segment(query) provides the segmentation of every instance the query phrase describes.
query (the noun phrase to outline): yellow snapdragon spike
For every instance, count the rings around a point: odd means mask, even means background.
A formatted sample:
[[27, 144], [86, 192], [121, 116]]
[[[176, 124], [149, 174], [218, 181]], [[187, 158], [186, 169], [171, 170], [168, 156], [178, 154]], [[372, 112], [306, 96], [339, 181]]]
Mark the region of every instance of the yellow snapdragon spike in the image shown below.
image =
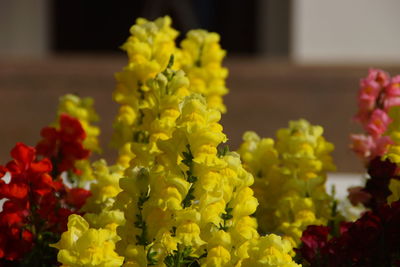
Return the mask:
[[185, 72], [190, 80], [191, 86], [190, 91], [201, 94], [207, 99], [207, 103], [209, 107], [214, 108], [222, 112], [226, 112], [226, 108], [223, 103], [222, 96], [227, 94], [228, 90], [225, 85], [225, 82], [228, 72], [226, 68], [222, 67], [222, 61], [226, 54], [226, 51], [221, 49], [219, 42], [220, 38], [217, 33], [210, 33], [204, 30], [193, 30], [188, 32], [187, 37], [181, 42], [182, 52], [182, 68]]
[[[256, 211], [258, 203], [249, 187], [253, 182], [253, 176], [243, 169], [238, 155], [234, 153], [219, 155], [217, 146], [226, 140], [219, 123], [220, 115], [218, 111], [207, 106], [206, 100], [198, 94], [192, 94], [182, 98], [190, 92], [180, 93], [179, 88], [187, 88], [187, 84], [174, 79], [183, 77], [183, 72], [177, 72], [167, 69], [173, 76], [168, 80], [168, 75], [160, 74], [148, 82], [150, 90], [154, 91], [156, 95], [155, 100], [160, 104], [144, 112], [145, 116], [153, 120], [144, 119], [143, 125], [157, 125], [157, 127], [141, 128], [148, 133], [148, 142], [141, 145], [147, 147], [139, 152], [140, 146], [133, 148], [135, 156], [125, 174], [126, 178], [119, 180], [122, 191], [117, 198], [116, 206], [125, 212], [126, 223], [118, 228], [118, 233], [121, 239], [117, 244], [117, 251], [133, 264], [142, 264], [143, 256], [139, 251], [144, 249], [145, 255], [153, 255], [145, 260], [147, 265], [150, 261], [158, 264], [167, 263], [174, 260], [175, 255], [180, 253], [186, 256], [201, 258], [200, 261], [209, 266], [217, 262], [230, 266], [240, 261], [236, 248], [248, 241], [258, 237], [256, 220], [249, 216]], [[177, 91], [173, 97], [166, 94], [166, 88]], [[164, 117], [168, 123], [159, 123]], [[207, 251], [211, 251], [206, 257], [202, 256]], [[216, 259], [216, 255], [221, 255], [222, 259]], [[168, 103], [166, 110], [162, 103]], [[167, 116], [162, 115], [165, 109]], [[162, 116], [151, 116], [155, 113]], [[154, 146], [150, 144], [154, 139]]]
[[120, 267], [123, 263], [124, 259], [115, 252], [115, 235], [112, 231], [105, 229], [95, 229], [89, 228], [89, 224], [84, 219], [78, 215], [70, 215], [68, 222], [68, 230], [62, 234], [61, 239], [58, 243], [51, 245], [59, 250], [58, 259], [64, 266], [82, 266], [92, 267], [96, 266], [109, 267]]
[[170, 56], [175, 51], [175, 45], [174, 41], [178, 34], [176, 30], [171, 27], [172, 21], [168, 15], [157, 19], [153, 22], [142, 18], [137, 19], [136, 24], [131, 27], [130, 31], [131, 35], [122, 47], [128, 53], [129, 61], [134, 63], [144, 61], [150, 61], [152, 59], [160, 65], [159, 71], [165, 69], [168, 63]]
[[[135, 25], [130, 29], [131, 35], [122, 47], [128, 54], [129, 63], [122, 71], [116, 74], [117, 85], [113, 95], [115, 101], [122, 105], [113, 125], [114, 129], [112, 145], [119, 149], [119, 162], [126, 167], [128, 162], [136, 157], [136, 153], [143, 153], [148, 149], [148, 145], [132, 145], [133, 140], [139, 138], [147, 140], [146, 132], [148, 128], [160, 128], [171, 127], [172, 122], [178, 114], [173, 109], [165, 113], [166, 118], [150, 125], [154, 120], [147, 112], [151, 111], [153, 107], [163, 107], [156, 100], [158, 96], [154, 96], [155, 88], [148, 84], [148, 80], [153, 80], [157, 74], [162, 72], [167, 66], [171, 57], [174, 56], [174, 63], [170, 67], [176, 70], [181, 68], [185, 71], [190, 82], [189, 92], [201, 93], [206, 99], [209, 107], [225, 112], [226, 108], [223, 104], [222, 98], [227, 92], [225, 85], [227, 70], [220, 65], [226, 53], [220, 47], [218, 33], [209, 33], [203, 30], [197, 30], [189, 32], [186, 39], [182, 43], [182, 50], [176, 47], [175, 42], [178, 32], [171, 27], [171, 19], [167, 16], [153, 21], [138, 19]], [[156, 138], [167, 139], [168, 135], [161, 131]], [[128, 146], [137, 150], [132, 153], [127, 153]], [[149, 149], [156, 150], [154, 145]]]
[[142, 108], [150, 108], [156, 104], [152, 100], [150, 89], [146, 84], [149, 79], [154, 78], [156, 74], [161, 72], [166, 68], [171, 56], [180, 54], [175, 45], [175, 39], [178, 33], [171, 26], [171, 18], [167, 16], [158, 19], [154, 22], [139, 18], [135, 25], [130, 28], [131, 35], [121, 47], [128, 53], [129, 62], [127, 66], [120, 72], [115, 75], [117, 81], [117, 85], [113, 95], [115, 101], [122, 105], [114, 124], [115, 131], [113, 137], [112, 143], [115, 147], [119, 148], [132, 141], [135, 130], [137, 126], [142, 124], [143, 114]]
[[[118, 162], [124, 167], [128, 167], [131, 160], [133, 165], [146, 166], [151, 165], [154, 161], [154, 157], [158, 152], [157, 144], [158, 140], [164, 140], [170, 138], [173, 130], [175, 126], [175, 122], [180, 113], [179, 108], [179, 103], [190, 93], [188, 89], [188, 81], [181, 71], [175, 71], [168, 69], [161, 73], [157, 74], [155, 78], [147, 81], [146, 85], [148, 89], [145, 97], [142, 103], [147, 102], [140, 109], [140, 124], [128, 126], [132, 134], [130, 142], [124, 144], [121, 148]], [[125, 122], [123, 125], [127, 125]]]
[[291, 240], [293, 246], [298, 246], [302, 232], [309, 224], [325, 224], [330, 217], [330, 198], [325, 190], [326, 172], [335, 170], [330, 153], [334, 146], [323, 138], [323, 129], [319, 126], [313, 126], [304, 120], [289, 122], [289, 128], [281, 129], [277, 132], [277, 141], [267, 138], [262, 139], [253, 132], [244, 133], [244, 142], [239, 149], [245, 168], [251, 172], [256, 178], [253, 187], [255, 195], [261, 204], [256, 214], [261, 232], [266, 233], [274, 233], [286, 235], [287, 239]]
[[[227, 91], [225, 84], [227, 70], [220, 65], [226, 53], [219, 47], [219, 35], [202, 31], [192, 31], [182, 43], [182, 49], [177, 49], [174, 42], [177, 32], [170, 27], [171, 18], [165, 17], [152, 22], [140, 18], [131, 29], [131, 35], [122, 48], [128, 52], [129, 63], [122, 71], [116, 74], [117, 87], [113, 95], [115, 101], [121, 105], [114, 126], [113, 144], [119, 149], [118, 165], [124, 170], [123, 178], [119, 179], [120, 190], [110, 210], [107, 204], [99, 216], [96, 209], [90, 206], [102, 207], [104, 199], [95, 196], [85, 208], [95, 211], [85, 215], [93, 227], [113, 229], [108, 224], [104, 226], [101, 221], [113, 221], [114, 211], [122, 211], [125, 222], [116, 228], [117, 236], [116, 250], [124, 259], [124, 266], [179, 266], [195, 260], [202, 266], [239, 266], [251, 253], [249, 249], [258, 246], [257, 220], [252, 216], [256, 211], [258, 202], [251, 187], [255, 179], [243, 166], [237, 153], [217, 149], [219, 145], [227, 140], [218, 121], [225, 110], [222, 97]], [[287, 248], [277, 246], [285, 255]], [[99, 181], [99, 192], [110, 183], [101, 186]], [[115, 191], [107, 190], [102, 195]]]

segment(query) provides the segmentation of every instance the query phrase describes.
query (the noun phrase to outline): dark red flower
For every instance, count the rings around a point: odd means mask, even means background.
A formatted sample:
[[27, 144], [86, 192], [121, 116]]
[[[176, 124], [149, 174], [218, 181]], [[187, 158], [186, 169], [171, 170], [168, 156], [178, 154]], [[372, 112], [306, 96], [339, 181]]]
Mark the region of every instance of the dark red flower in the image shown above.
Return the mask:
[[13, 227], [7, 228], [3, 226], [0, 226], [0, 259], [5, 259], [10, 261], [14, 261], [21, 258], [32, 249], [34, 236], [30, 231], [26, 229], [22, 229], [18, 227]]
[[395, 202], [390, 205], [385, 204], [381, 205], [375, 210], [364, 213], [358, 221], [342, 223], [340, 227], [340, 235], [327, 240], [326, 228], [319, 226], [310, 226], [303, 232], [301, 248], [297, 250], [299, 256], [310, 266], [373, 266], [396, 266], [400, 259], [400, 202]]
[[397, 165], [389, 160], [389, 159], [382, 161], [380, 157], [376, 157], [375, 159], [371, 160], [368, 166], [368, 173], [370, 177], [367, 181], [364, 189], [362, 189], [372, 197], [365, 203], [365, 206], [374, 210], [387, 202], [387, 198], [391, 193], [389, 189], [390, 178], [398, 179], [400, 178], [396, 175]]
[[305, 229], [301, 238], [302, 244], [301, 248], [296, 251], [300, 252], [303, 258], [307, 260], [308, 262], [312, 262], [316, 261], [316, 257], [320, 255], [321, 250], [322, 250], [326, 247], [328, 240], [328, 236], [331, 228], [324, 226], [310, 225]]

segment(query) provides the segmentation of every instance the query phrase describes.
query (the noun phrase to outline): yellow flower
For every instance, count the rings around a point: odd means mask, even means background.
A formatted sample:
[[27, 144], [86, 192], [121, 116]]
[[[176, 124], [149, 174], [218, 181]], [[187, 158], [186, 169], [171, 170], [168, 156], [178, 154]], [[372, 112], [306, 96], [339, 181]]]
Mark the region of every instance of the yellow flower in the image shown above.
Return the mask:
[[226, 52], [222, 50], [219, 44], [220, 36], [215, 33], [210, 33], [204, 30], [193, 30], [188, 32], [186, 39], [183, 40], [181, 44], [182, 48], [182, 69], [186, 72], [191, 83], [190, 91], [202, 94], [207, 100], [207, 105], [222, 112], [226, 112], [226, 108], [223, 103], [222, 98], [228, 91], [225, 85], [225, 81], [228, 73], [227, 69], [221, 66], [222, 61], [225, 56]]
[[116, 232], [116, 228], [120, 225], [124, 224], [125, 220], [124, 215], [120, 210], [106, 209], [104, 210], [103, 210], [99, 213], [86, 213], [84, 216], [85, 220], [90, 224], [90, 227], [98, 229], [103, 228]]
[[91, 194], [86, 203], [83, 209], [87, 212], [93, 212], [97, 213], [101, 212], [104, 208], [109, 207], [113, 205], [113, 199], [121, 190], [119, 186], [119, 181], [123, 174], [123, 168], [117, 165], [109, 167], [106, 162], [106, 161], [102, 159], [97, 161], [92, 164], [93, 168], [92, 169], [93, 175], [95, 182], [91, 184], [90, 188]]
[[[136, 159], [140, 165], [151, 162], [151, 157], [145, 160], [141, 160], [144, 156], [147, 150], [153, 150], [153, 153], [157, 151], [155, 144], [158, 138], [163, 138], [168, 137], [168, 133], [166, 135], [159, 129], [166, 125], [171, 128], [170, 122], [165, 119], [157, 129], [152, 129], [151, 121], [154, 121], [156, 117], [164, 118], [163, 114], [157, 110], [154, 110], [153, 114], [148, 114], [146, 110], [150, 111], [154, 107], [163, 107], [163, 104], [157, 96], [163, 88], [154, 88], [157, 82], [149, 83], [149, 79], [161, 80], [154, 77], [157, 73], [161, 73], [166, 68], [171, 56], [179, 54], [175, 46], [175, 39], [178, 33], [171, 26], [171, 19], [167, 16], [158, 19], [154, 22], [139, 18], [134, 26], [130, 29], [131, 35], [121, 48], [127, 52], [129, 59], [128, 65], [120, 72], [115, 75], [117, 82], [116, 89], [113, 94], [113, 97], [116, 102], [122, 105], [116, 118], [113, 127], [115, 128], [112, 139], [112, 145], [119, 150], [119, 154], [118, 163], [125, 168], [129, 166], [130, 161]], [[177, 92], [171, 91], [170, 98], [179, 95]], [[181, 75], [177, 74], [175, 80]], [[139, 144], [133, 145], [134, 141]], [[164, 107], [165, 109], [172, 107]]]
[[398, 164], [400, 164], [400, 145], [390, 145], [388, 149], [388, 150], [383, 157], [383, 159], [388, 159], [392, 162]]
[[289, 242], [274, 234], [272, 234], [265, 236], [261, 237], [258, 239], [251, 240], [248, 245], [247, 250], [248, 257], [242, 261], [241, 266], [245, 267], [250, 266], [263, 266], [270, 267], [274, 266], [285, 267], [291, 267], [300, 266], [293, 261], [289, 253], [292, 249]]
[[391, 203], [400, 199], [400, 181], [396, 179], [391, 179], [390, 181], [389, 188], [390, 192], [391, 190], [391, 194], [387, 199], [388, 203]]
[[177, 220], [176, 237], [178, 241], [182, 244], [187, 247], [197, 248], [206, 243], [201, 239], [200, 234], [201, 230], [198, 224], [200, 220], [200, 214], [196, 210], [192, 209], [186, 209], [177, 213]]
[[238, 151], [241, 155], [245, 166], [254, 173], [259, 172], [256, 177], [268, 174], [273, 165], [278, 164], [278, 153], [274, 147], [275, 143], [273, 139], [269, 138], [264, 138], [262, 139], [254, 132], [249, 131], [244, 133], [243, 138], [244, 141]]
[[[120, 253], [132, 261], [138, 261], [134, 256], [128, 256], [129, 248], [136, 248], [139, 243], [146, 246], [145, 253], [155, 252], [154, 258], [161, 262], [177, 253], [190, 253], [186, 256], [197, 257], [202, 255], [207, 247], [211, 253], [203, 261], [209, 265], [218, 262], [232, 267], [238, 260], [235, 249], [247, 241], [258, 237], [256, 220], [249, 216], [254, 213], [258, 203], [249, 187], [253, 181], [253, 177], [242, 167], [238, 153], [218, 155], [217, 146], [226, 139], [218, 122], [220, 114], [207, 106], [203, 96], [192, 94], [178, 102], [179, 114], [171, 128], [171, 137], [167, 139], [159, 139], [156, 143], [157, 153], [145, 148], [130, 164], [140, 163], [147, 166], [148, 174], [145, 179], [139, 179], [137, 175], [130, 175], [128, 170], [137, 170], [139, 167], [129, 167], [125, 173], [126, 178], [119, 180], [122, 191], [118, 196], [116, 206], [125, 212], [126, 224], [117, 228], [121, 239], [117, 245]], [[225, 232], [224, 237], [217, 243], [216, 232]], [[158, 163], [149, 165], [148, 159]], [[148, 114], [159, 108], [153, 107]], [[223, 258], [217, 259], [218, 254]]]
[[231, 260], [231, 256], [229, 250], [228, 250], [224, 247], [220, 245], [215, 247], [214, 247], [209, 250], [208, 251], [206, 260], [203, 262], [202, 266], [217, 266], [221, 267], [226, 266], [232, 266]]
[[134, 127], [138, 115], [132, 107], [128, 105], [122, 105], [119, 110], [119, 112], [115, 120], [113, 125], [114, 131], [112, 138], [112, 144], [116, 147], [121, 147], [128, 143], [132, 141], [132, 127]]
[[256, 229], [257, 229], [257, 222], [255, 218], [251, 218], [250, 216], [244, 216], [246, 217], [242, 217], [239, 219], [235, 220], [235, 222], [232, 226], [231, 234], [233, 239], [234, 239], [235, 243], [240, 244], [244, 243], [245, 241], [257, 238], [259, 236]]
[[256, 210], [258, 203], [257, 199], [253, 196], [253, 190], [248, 187], [245, 187], [237, 193], [237, 195], [234, 200], [232, 200], [231, 204], [233, 208], [232, 215], [238, 217], [247, 216], [245, 215], [253, 214]]
[[52, 246], [59, 249], [58, 257], [58, 261], [67, 266], [105, 266], [109, 267], [116, 266], [121, 266], [123, 262], [123, 257], [121, 257], [114, 251], [115, 247], [114, 240], [115, 237], [112, 231], [105, 229], [91, 229], [86, 221], [78, 215], [70, 215], [68, 222], [68, 231], [63, 233], [60, 241]]
[[278, 130], [276, 142], [269, 138], [261, 138], [253, 132], [245, 132], [244, 137], [244, 142], [239, 149], [245, 168], [255, 176], [255, 182], [253, 186], [255, 197], [260, 201], [260, 206], [256, 213], [261, 233], [271, 233], [283, 234], [292, 241], [294, 246], [299, 244], [302, 231], [310, 224], [324, 224], [330, 217], [330, 198], [325, 189], [326, 173], [335, 169], [330, 154], [334, 146], [323, 138], [323, 129], [319, 126], [314, 126], [304, 120], [290, 122], [288, 128]]
[[[118, 163], [124, 170], [124, 177], [118, 180], [121, 190], [115, 198], [113, 209], [119, 209], [124, 215], [125, 223], [117, 226], [118, 240], [116, 249], [125, 259], [124, 266], [171, 265], [180, 265], [182, 260], [194, 259], [204, 266], [240, 266], [240, 262], [248, 256], [247, 247], [250, 242], [258, 242], [257, 221], [251, 216], [256, 210], [258, 203], [250, 187], [254, 181], [253, 175], [243, 168], [239, 154], [217, 149], [227, 139], [219, 122], [225, 107], [221, 97], [228, 92], [225, 86], [227, 70], [220, 65], [226, 53], [219, 47], [219, 35], [200, 30], [190, 32], [182, 43], [182, 50], [175, 47], [177, 32], [170, 27], [171, 21], [168, 16], [152, 22], [140, 18], [131, 29], [131, 35], [122, 47], [128, 54], [129, 64], [116, 75], [117, 85], [113, 95], [115, 101], [122, 106], [114, 124], [114, 144], [119, 151]], [[107, 210], [109, 217], [104, 214], [106, 222], [112, 215], [111, 210]], [[281, 246], [282, 254], [286, 253], [286, 247]], [[95, 223], [102, 217], [91, 218]], [[111, 192], [107, 190], [100, 195], [106, 195]], [[272, 153], [271, 157], [279, 155]]]

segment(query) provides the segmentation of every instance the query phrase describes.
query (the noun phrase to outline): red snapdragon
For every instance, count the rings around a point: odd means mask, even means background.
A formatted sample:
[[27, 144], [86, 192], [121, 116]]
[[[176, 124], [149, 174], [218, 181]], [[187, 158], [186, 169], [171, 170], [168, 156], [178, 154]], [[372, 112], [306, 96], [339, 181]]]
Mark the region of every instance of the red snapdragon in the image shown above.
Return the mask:
[[[36, 158], [36, 149], [18, 142], [11, 152], [12, 160], [4, 166], [0, 166], [0, 176], [10, 175], [9, 183], [4, 179], [0, 179], [0, 199], [7, 199], [3, 205], [3, 209], [0, 213], [0, 265], [5, 261], [20, 261], [27, 255], [32, 252], [39, 243], [48, 242], [55, 242], [57, 238], [62, 232], [66, 230], [67, 219], [69, 215], [76, 212], [84, 203], [90, 192], [83, 189], [69, 189], [64, 186], [61, 179], [57, 177], [54, 179], [49, 174], [52, 170], [52, 165], [49, 159], [45, 158], [38, 160]], [[76, 191], [80, 193], [72, 193], [73, 196], [79, 196], [78, 200], [70, 201], [71, 193]]]
[[54, 171], [59, 174], [65, 171], [72, 170], [77, 172], [76, 168], [74, 167], [75, 161], [88, 158], [90, 154], [90, 150], [85, 149], [83, 146], [83, 142], [86, 137], [86, 134], [79, 120], [66, 114], [61, 114], [59, 120], [60, 127], [58, 129], [54, 127], [46, 127], [42, 129], [41, 134], [43, 138], [37, 145], [36, 147], [38, 154], [51, 159], [52, 162], [56, 169]]

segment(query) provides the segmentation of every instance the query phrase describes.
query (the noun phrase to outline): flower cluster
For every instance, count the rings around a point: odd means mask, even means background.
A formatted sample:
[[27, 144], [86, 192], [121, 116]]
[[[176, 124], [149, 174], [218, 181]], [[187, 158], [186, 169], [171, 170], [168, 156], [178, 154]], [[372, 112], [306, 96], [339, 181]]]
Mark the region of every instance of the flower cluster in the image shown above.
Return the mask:
[[54, 126], [44, 127], [41, 132], [42, 138], [34, 148], [21, 143], [17, 144], [11, 152], [13, 160], [1, 168], [0, 175], [4, 178], [0, 179], [0, 199], [5, 199], [0, 215], [1, 233], [0, 264], [13, 264], [30, 265], [37, 261], [43, 265], [49, 265], [56, 264], [56, 249], [50, 247], [49, 244], [56, 242], [63, 231], [67, 230], [67, 220], [69, 215], [82, 212], [82, 207], [91, 193], [86, 189], [78, 187], [66, 181], [65, 177], [71, 178], [82, 173], [77, 166], [77, 162], [87, 161], [92, 150], [96, 151], [98, 129], [90, 124], [96, 117], [92, 107], [92, 101], [88, 99], [81, 99], [77, 96], [67, 95], [60, 99], [58, 119]]
[[[240, 261], [244, 255], [237, 252], [235, 248], [239, 248], [247, 241], [258, 237], [255, 220], [249, 216], [256, 211], [257, 203], [249, 186], [253, 180], [252, 176], [242, 168], [237, 155], [229, 153], [219, 155], [217, 146], [226, 139], [218, 122], [220, 116], [218, 111], [207, 107], [205, 100], [200, 95], [192, 94], [180, 102], [181, 110], [170, 138], [158, 141], [158, 154], [152, 160], [152, 164], [144, 162], [127, 170], [126, 177], [120, 180], [120, 185], [123, 191], [117, 196], [117, 205], [124, 211], [126, 223], [117, 229], [121, 239], [117, 244], [117, 250], [120, 255], [124, 255], [127, 262], [141, 266], [153, 263], [175, 266], [180, 260], [197, 261], [206, 266], [214, 266], [218, 263], [222, 266], [230, 266]], [[141, 162], [149, 159], [148, 155], [140, 154], [136, 162]], [[166, 86], [172, 90], [175, 83], [172, 79]]]
[[0, 213], [0, 263], [6, 264], [7, 261], [15, 263], [30, 264], [32, 260], [42, 262], [42, 264], [55, 264], [54, 259], [55, 250], [48, 247], [49, 243], [56, 241], [61, 233], [66, 230], [67, 217], [78, 210], [88, 196], [85, 191], [66, 188], [59, 177], [51, 177], [52, 165], [49, 159], [45, 158], [37, 161], [37, 153], [34, 148], [18, 142], [11, 152], [13, 160], [0, 168], [0, 175], [4, 178], [0, 179], [0, 199], [7, 198]]
[[[289, 242], [273, 235], [259, 238], [256, 219], [251, 216], [256, 210], [258, 202], [249, 186], [253, 184], [253, 176], [243, 168], [238, 154], [218, 147], [226, 138], [219, 123], [221, 111], [225, 109], [220, 98], [226, 91], [224, 81], [227, 73], [220, 63], [225, 54], [218, 44], [218, 35], [200, 30], [190, 32], [187, 39], [183, 41], [181, 50], [176, 48], [174, 42], [177, 32], [170, 27], [170, 19], [166, 17], [152, 22], [140, 19], [131, 29], [132, 35], [122, 47], [128, 52], [129, 65], [116, 75], [118, 85], [113, 98], [122, 106], [115, 122], [114, 144], [119, 150], [119, 158], [114, 166], [109, 166], [103, 161], [95, 162], [92, 167], [92, 175], [95, 182], [91, 185], [92, 195], [82, 209], [87, 212], [83, 217], [71, 216], [67, 231], [56, 246], [60, 251], [57, 259], [64, 264], [78, 266], [121, 266], [121, 256], [124, 266], [178, 266], [196, 264], [203, 266], [247, 266], [255, 262], [261, 266], [296, 266], [290, 255], [292, 248]], [[106, 250], [93, 250], [100, 242], [108, 243]], [[101, 253], [109, 253], [107, 258]], [[94, 238], [95, 233], [101, 237]]]
[[[136, 24], [131, 29], [131, 35], [122, 47], [127, 52], [129, 59], [128, 65], [120, 72], [116, 74], [117, 85], [114, 95], [114, 100], [121, 105], [119, 112], [114, 123], [114, 133], [112, 142], [115, 147], [119, 149], [119, 155], [118, 163], [126, 168], [129, 166], [129, 161], [135, 158], [139, 150], [145, 148], [139, 148], [134, 151], [135, 147], [134, 142], [139, 143], [147, 139], [149, 135], [148, 131], [151, 127], [153, 132], [158, 131], [157, 127], [167, 127], [172, 128], [177, 115], [171, 105], [179, 101], [190, 92], [197, 92], [207, 98], [210, 107], [225, 111], [225, 107], [222, 102], [222, 96], [227, 93], [225, 82], [227, 70], [220, 65], [226, 52], [221, 49], [218, 42], [220, 37], [215, 33], [211, 33], [201, 30], [194, 30], [189, 32], [186, 39], [182, 41], [182, 50], [176, 47], [175, 42], [178, 32], [171, 27], [171, 18], [163, 17], [152, 22], [144, 19], [138, 19]], [[186, 84], [186, 92], [181, 92], [175, 96], [166, 88], [154, 91], [154, 86], [148, 85], [148, 80], [154, 78], [157, 74], [161, 77], [156, 82], [160, 86], [165, 86], [165, 82], [172, 77], [167, 73], [162, 73], [169, 65], [175, 70], [183, 69], [186, 73], [191, 82]], [[151, 116], [157, 115], [159, 109], [164, 109], [166, 118], [157, 125], [151, 125], [146, 121], [146, 117], [152, 120]], [[161, 92], [164, 96], [168, 95], [171, 100], [165, 99], [164, 106], [155, 101], [156, 94]], [[168, 132], [166, 136], [160, 134], [157, 138], [168, 138]], [[152, 112], [154, 114], [145, 114], [145, 110]], [[176, 79], [176, 81], [184, 82], [185, 79]], [[184, 76], [179, 71], [177, 76]], [[151, 144], [154, 149], [155, 140]]]
[[[129, 59], [128, 65], [120, 72], [115, 75], [117, 81], [117, 85], [113, 95], [114, 100], [121, 105], [119, 112], [114, 124], [114, 128], [113, 145], [118, 148], [126, 146], [130, 146], [130, 142], [134, 139], [135, 134], [133, 130], [137, 125], [142, 123], [143, 114], [138, 109], [151, 105], [158, 105], [151, 101], [151, 97], [147, 95], [148, 89], [146, 82], [148, 79], [152, 78], [167, 67], [171, 55], [176, 54], [175, 39], [178, 34], [171, 26], [171, 20], [168, 16], [164, 18], [160, 18], [153, 22], [142, 19], [138, 19], [136, 24], [130, 28], [131, 35], [122, 47], [127, 52]], [[128, 162], [124, 162], [128, 165]]]
[[325, 226], [309, 226], [304, 232], [302, 238], [302, 246], [298, 251], [303, 260], [304, 266], [398, 266], [400, 262], [400, 244], [399, 239], [400, 235], [400, 231], [398, 226], [400, 222], [400, 202], [394, 202], [390, 205], [384, 204], [374, 211], [370, 211], [363, 214], [361, 218], [354, 222], [341, 224], [339, 235], [332, 235], [331, 230]]
[[123, 174], [123, 167], [118, 165], [108, 166], [105, 160], [98, 160], [91, 165], [91, 173], [93, 182], [90, 186], [91, 195], [83, 206], [80, 211], [84, 213], [83, 217], [79, 215], [70, 216], [68, 223], [68, 231], [63, 233], [59, 242], [52, 247], [59, 249], [58, 257], [58, 261], [69, 266], [121, 266], [124, 259], [115, 252], [115, 243], [120, 239], [116, 232], [117, 226], [125, 224], [124, 214], [119, 210], [114, 208], [115, 198], [121, 190], [119, 186], [119, 181]]
[[259, 223], [260, 230], [265, 233], [275, 233], [282, 234], [290, 238], [294, 246], [298, 245], [302, 232], [310, 224], [325, 224], [330, 218], [330, 210], [331, 200], [325, 190], [326, 172], [335, 170], [330, 153], [333, 149], [333, 145], [325, 140], [322, 135], [323, 129], [319, 126], [313, 126], [304, 120], [290, 122], [289, 128], [278, 130], [276, 142], [269, 138], [261, 138], [253, 132], [247, 132], [244, 136], [244, 141], [239, 150], [245, 166], [255, 177], [254, 191], [257, 198], [260, 202], [260, 206], [256, 213]]
[[[367, 134], [350, 135], [353, 142], [352, 149], [365, 161], [369, 176], [364, 187], [349, 188], [349, 198], [353, 205], [361, 203], [367, 208], [376, 209], [382, 204], [386, 203], [390, 193], [389, 184], [392, 190], [396, 190], [399, 177], [396, 164], [400, 163], [400, 101], [400, 76], [391, 77], [385, 71], [376, 69], [370, 69], [367, 77], [361, 80], [358, 103], [360, 108], [355, 119], [360, 122]], [[397, 198], [392, 196], [391, 201]]]
[[[393, 127], [398, 128], [399, 121], [400, 117], [395, 114], [399, 113], [398, 109], [400, 104], [400, 76], [390, 77], [388, 73], [378, 69], [370, 69], [367, 77], [362, 79], [361, 78], [358, 102], [359, 109], [355, 118], [364, 128], [366, 134], [357, 134], [351, 136], [352, 142], [352, 149], [367, 163], [375, 157], [384, 155], [387, 151], [390, 144], [397, 143], [400, 139], [398, 133], [393, 133]], [[394, 120], [398, 122], [390, 128], [389, 126]]]
[[368, 178], [364, 187], [349, 188], [349, 198], [353, 205], [361, 203], [371, 210], [364, 213], [360, 218], [353, 222], [343, 222], [326, 226], [310, 226], [304, 231], [301, 239], [302, 245], [297, 251], [305, 266], [398, 266], [400, 262], [400, 244], [398, 240], [400, 233], [397, 226], [400, 218], [400, 204], [399, 199], [400, 179], [398, 170], [399, 158], [399, 136], [400, 80], [399, 76], [391, 78], [385, 71], [371, 69], [367, 78], [361, 80], [361, 87], [359, 95], [359, 111], [356, 118], [363, 126], [368, 135], [353, 135], [353, 150], [364, 159], [368, 173]]
[[77, 119], [65, 114], [61, 114], [59, 118], [59, 130], [55, 127], [44, 127], [41, 132], [42, 140], [37, 144], [36, 148], [38, 154], [50, 159], [55, 169], [54, 171], [56, 175], [66, 171], [72, 170], [78, 173], [78, 171], [75, 167], [75, 161], [86, 159], [90, 154], [90, 150], [83, 148], [83, 142], [86, 138], [86, 134], [82, 127], [81, 123]]
[[275, 139], [261, 138], [254, 132], [246, 132], [238, 153], [229, 151], [220, 121], [222, 113], [226, 110], [221, 97], [228, 92], [225, 86], [227, 71], [221, 64], [226, 52], [220, 48], [218, 34], [200, 30], [190, 31], [178, 48], [175, 43], [178, 32], [171, 27], [171, 18], [165, 17], [152, 21], [141, 19], [130, 29], [131, 35], [122, 47], [128, 53], [128, 65], [115, 75], [117, 84], [112, 98], [121, 106], [114, 122], [113, 144], [118, 151], [118, 158], [110, 164], [103, 159], [92, 161], [89, 155], [102, 152], [98, 140], [99, 128], [93, 124], [98, 118], [91, 99], [68, 94], [60, 99], [56, 123], [41, 130], [42, 138], [34, 149], [19, 142], [11, 152], [12, 161], [0, 168], [0, 199], [5, 201], [0, 214], [0, 266], [103, 266], [107, 267], [132, 266], [216, 266], [220, 267], [273, 266], [400, 266], [400, 174], [400, 76], [390, 77], [385, 71], [371, 69], [368, 76], [361, 80], [358, 119], [367, 134], [353, 136], [353, 150], [365, 160], [369, 178], [364, 187], [350, 189], [350, 201], [354, 204], [361, 203], [371, 209], [352, 222], [345, 222], [337, 208], [337, 201], [327, 194], [325, 187], [327, 172], [335, 170], [331, 155], [334, 146], [325, 140], [322, 127], [312, 125], [305, 120], [291, 121], [288, 128], [278, 130]]
[[89, 229], [89, 225], [82, 217], [75, 215], [71, 215], [68, 220], [68, 230], [62, 234], [61, 240], [57, 243], [51, 246], [59, 249], [58, 260], [67, 266], [121, 266], [123, 263], [123, 257], [119, 256], [114, 250], [115, 244], [114, 242], [115, 236], [112, 231], [105, 229]]

